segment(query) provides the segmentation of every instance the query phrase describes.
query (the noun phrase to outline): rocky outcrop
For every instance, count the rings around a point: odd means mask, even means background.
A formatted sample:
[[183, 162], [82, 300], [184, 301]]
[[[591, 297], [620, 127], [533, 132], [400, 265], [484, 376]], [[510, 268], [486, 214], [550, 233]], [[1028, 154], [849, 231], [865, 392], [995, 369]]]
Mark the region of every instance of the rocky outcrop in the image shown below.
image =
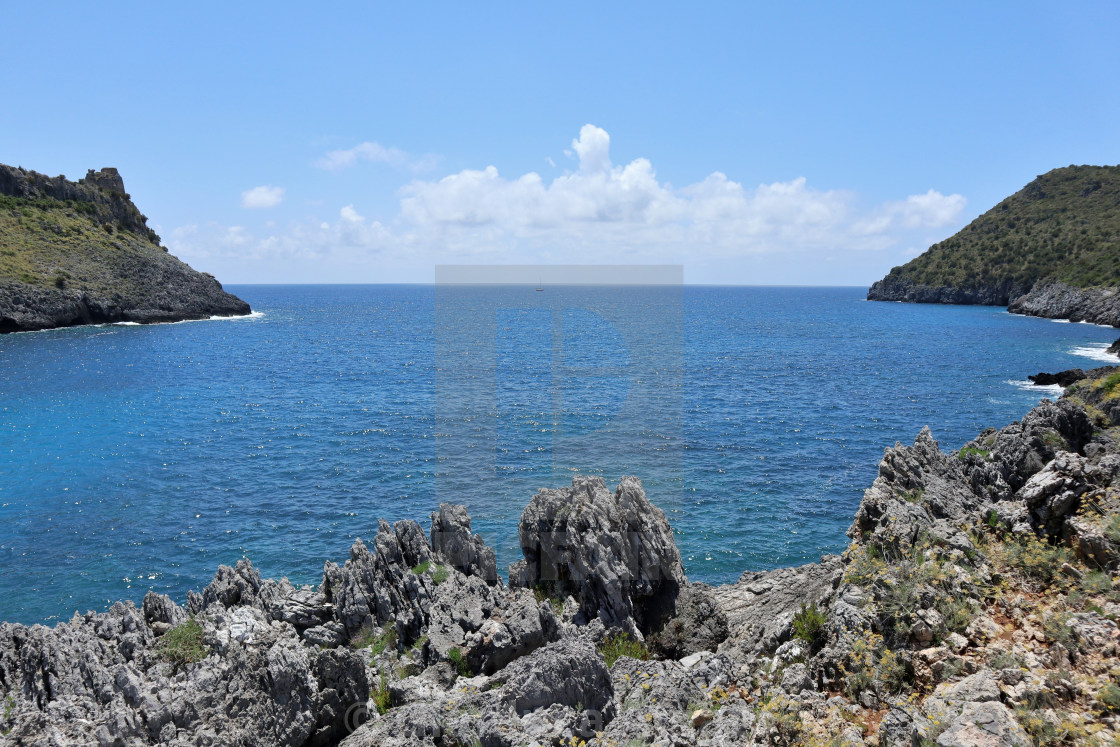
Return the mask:
[[496, 556], [494, 550], [486, 545], [480, 536], [471, 534], [470, 519], [465, 507], [442, 503], [438, 511], [431, 514], [430, 540], [433, 551], [448, 563], [467, 575], [478, 576], [491, 585], [499, 582], [496, 565]]
[[[1079, 288], [1060, 282], [1027, 283], [1006, 281], [991, 285], [979, 285], [968, 287], [936, 286], [918, 284], [906, 279], [888, 276], [872, 284], [867, 295], [867, 300], [924, 303], [1006, 306], [1011, 313], [1120, 327], [1120, 288], [1112, 287]], [[1119, 342], [1108, 351], [1120, 355]]]
[[90, 173], [79, 183], [0, 165], [0, 239], [16, 270], [5, 271], [7, 263], [0, 263], [0, 333], [36, 330], [76, 325], [121, 322], [154, 323], [250, 314], [251, 309], [244, 301], [226, 292], [212, 275], [195, 271], [159, 245], [159, 239], [124, 190], [123, 180], [114, 168]]
[[132, 604], [117, 604], [108, 613], [79, 616], [52, 629], [39, 626], [0, 625], [0, 677], [9, 693], [10, 712], [5, 739], [15, 744], [182, 744], [307, 745], [332, 743], [343, 733], [345, 710], [369, 696], [362, 658], [350, 650], [322, 651], [302, 646], [291, 627], [269, 621], [256, 609], [241, 607], [232, 612], [200, 618], [198, 645], [208, 654], [198, 662], [182, 668], [168, 661], [153, 628]]
[[579, 602], [579, 623], [599, 618], [606, 627], [618, 627], [637, 635], [655, 630], [671, 615], [685, 578], [682, 562], [664, 512], [649, 502], [638, 478], [624, 477], [612, 495], [602, 478], [576, 476], [570, 488], [541, 490], [530, 502], [520, 518], [518, 533], [525, 560], [510, 583], [529, 588], [540, 588], [561, 599], [570, 595]]
[[1093, 323], [1120, 327], [1120, 288], [1106, 287], [1077, 288], [1061, 282], [1050, 282], [1036, 284], [1027, 292], [1012, 299], [1008, 305], [1008, 310], [1013, 313], [1056, 319], [1067, 319], [1074, 322], [1086, 321]]
[[63, 176], [51, 177], [32, 171], [0, 164], [0, 195], [27, 200], [52, 200], [61, 203], [79, 203], [90, 206], [95, 209], [82, 211], [96, 216], [100, 225], [108, 225], [138, 234], [157, 247], [161, 239], [147, 225], [147, 219], [131, 201], [131, 196], [125, 192], [123, 180], [117, 169], [109, 167], [98, 171], [88, 170], [85, 178], [74, 183]]
[[1028, 378], [1033, 384], [1040, 386], [1050, 386], [1055, 385], [1066, 387], [1075, 382], [1085, 378], [1085, 371], [1079, 368], [1062, 371], [1053, 374], [1043, 372], [1033, 375], [1029, 375]]
[[733, 645], [745, 654], [753, 655], [775, 650], [782, 643], [790, 638], [793, 617], [803, 605], [820, 603], [828, 599], [840, 582], [842, 570], [839, 556], [824, 558], [821, 563], [764, 572], [745, 572], [735, 584], [716, 587], [713, 592], [720, 610], [724, 613], [730, 633], [728, 645]]

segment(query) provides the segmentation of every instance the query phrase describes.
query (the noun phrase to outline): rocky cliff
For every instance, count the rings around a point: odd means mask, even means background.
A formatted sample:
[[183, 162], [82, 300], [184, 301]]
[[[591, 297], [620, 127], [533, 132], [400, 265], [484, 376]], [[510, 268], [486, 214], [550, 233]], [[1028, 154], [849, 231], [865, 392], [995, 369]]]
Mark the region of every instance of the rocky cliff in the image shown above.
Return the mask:
[[139, 608], [128, 602], [53, 627], [0, 624], [0, 726], [6, 743], [36, 745], [342, 745], [354, 747], [503, 745], [960, 745], [1110, 744], [1120, 737], [1120, 576], [1120, 369], [1112, 367], [1075, 382], [1058, 402], [1044, 401], [1019, 422], [986, 431], [957, 452], [945, 453], [926, 429], [910, 445], [889, 447], [849, 529], [851, 544], [844, 553], [804, 567], [745, 573], [736, 583], [714, 588], [688, 582], [665, 515], [649, 502], [637, 478], [625, 478], [612, 492], [599, 477], [576, 477], [570, 487], [542, 490], [529, 502], [518, 528], [523, 555], [506, 585], [496, 574], [493, 551], [473, 534], [465, 507], [443, 503], [426, 531], [415, 521], [380, 522], [371, 543], [355, 541], [346, 564], [327, 563], [317, 588], [263, 579], [247, 560], [221, 567], [209, 585], [180, 604], [150, 592]]
[[93, 323], [128, 321], [146, 323], [249, 314], [249, 305], [225, 291], [215, 277], [194, 270], [161, 248], [159, 237], [147, 225], [147, 219], [132, 202], [116, 169], [92, 170], [78, 183], [0, 164], [0, 333]]
[[1014, 312], [1053, 318], [1075, 318], [1120, 326], [1120, 302], [1115, 298], [1120, 287], [1120, 166], [1070, 166], [1048, 172], [982, 215], [952, 237], [937, 244], [907, 264], [893, 268], [887, 276], [873, 284], [868, 293], [868, 300], [991, 305], [1010, 305]]

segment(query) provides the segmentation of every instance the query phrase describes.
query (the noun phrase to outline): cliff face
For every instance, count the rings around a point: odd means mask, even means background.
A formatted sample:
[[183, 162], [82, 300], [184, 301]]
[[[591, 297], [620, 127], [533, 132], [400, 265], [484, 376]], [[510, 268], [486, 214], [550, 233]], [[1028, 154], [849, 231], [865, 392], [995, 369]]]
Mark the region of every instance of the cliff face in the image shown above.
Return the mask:
[[224, 291], [214, 276], [196, 271], [161, 248], [159, 236], [147, 226], [147, 219], [132, 202], [116, 169], [92, 170], [78, 183], [0, 164], [0, 333], [115, 321], [162, 322], [251, 313], [247, 303]]
[[1086, 321], [1120, 328], [1120, 287], [1075, 288], [1060, 282], [1049, 283], [1039, 283], [1026, 293], [1013, 299], [1009, 304], [1009, 311], [1034, 316], [1058, 319], [1068, 319], [1075, 322]]
[[1106, 300], [1120, 284], [1120, 166], [1070, 166], [1048, 172], [982, 215], [952, 237], [937, 244], [907, 264], [893, 268], [887, 276], [873, 284], [868, 294], [868, 300], [993, 305], [1017, 304], [1018, 313], [1060, 318], [1078, 315], [1083, 318], [1117, 319], [1113, 303]]
[[714, 588], [687, 582], [666, 516], [649, 502], [638, 479], [625, 477], [612, 493], [599, 477], [576, 477], [569, 488], [539, 491], [518, 524], [524, 559], [512, 568], [508, 587], [496, 575], [493, 550], [474, 534], [465, 507], [442, 503], [426, 533], [416, 521], [379, 522], [370, 545], [356, 540], [344, 565], [327, 562], [317, 588], [264, 579], [246, 559], [220, 569], [203, 591], [188, 593], [185, 608], [156, 593], [51, 627], [0, 624], [0, 733], [14, 744], [215, 744], [370, 747], [418, 745], [752, 745], [945, 745], [1111, 744], [1120, 737], [1120, 627], [1120, 369], [1110, 368], [1074, 383], [1059, 402], [1044, 401], [1017, 423], [985, 431], [956, 453], [943, 453], [927, 428], [911, 444], [888, 447], [848, 532], [852, 542], [846, 552], [803, 567], [745, 574], [735, 583]]

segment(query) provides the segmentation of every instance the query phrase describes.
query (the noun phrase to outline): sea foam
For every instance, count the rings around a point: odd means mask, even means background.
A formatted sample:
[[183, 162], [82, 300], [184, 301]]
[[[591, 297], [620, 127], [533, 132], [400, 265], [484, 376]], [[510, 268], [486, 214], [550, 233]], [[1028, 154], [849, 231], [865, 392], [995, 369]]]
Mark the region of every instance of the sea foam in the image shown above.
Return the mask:
[[1071, 354], [1092, 359], [1098, 361], [1115, 364], [1120, 363], [1120, 358], [1116, 355], [1108, 352], [1109, 343], [1089, 343], [1087, 345], [1076, 347], [1071, 350]]
[[1028, 380], [1007, 380], [1005, 383], [1012, 385], [1022, 390], [1036, 392], [1042, 397], [1047, 396], [1061, 396], [1065, 388], [1058, 384], [1048, 385], [1038, 385]]

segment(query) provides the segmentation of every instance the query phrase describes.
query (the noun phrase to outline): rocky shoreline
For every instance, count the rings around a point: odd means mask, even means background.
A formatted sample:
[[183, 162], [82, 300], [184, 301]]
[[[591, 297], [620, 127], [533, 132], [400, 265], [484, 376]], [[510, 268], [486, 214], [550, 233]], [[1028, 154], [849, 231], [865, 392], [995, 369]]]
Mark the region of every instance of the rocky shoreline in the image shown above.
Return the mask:
[[500, 580], [493, 550], [472, 533], [466, 507], [444, 503], [432, 515], [427, 533], [415, 521], [380, 522], [371, 544], [355, 541], [346, 564], [326, 563], [318, 588], [262, 579], [247, 559], [220, 568], [210, 584], [180, 605], [156, 593], [54, 626], [0, 624], [0, 733], [4, 744], [53, 745], [466, 745], [928, 745], [1109, 744], [1120, 736], [1120, 585], [1120, 368], [1077, 381], [1057, 403], [1045, 400], [1017, 423], [985, 431], [958, 452], [942, 453], [927, 428], [910, 446], [889, 447], [851, 525], [846, 552], [800, 568], [744, 573], [736, 583], [717, 587], [687, 581], [666, 515], [649, 502], [637, 478], [625, 478], [612, 492], [599, 477], [576, 477], [569, 488], [541, 490], [528, 504], [518, 526], [523, 558]]
[[890, 276], [872, 284], [867, 296], [868, 300], [901, 302], [1007, 306], [1011, 313], [1120, 327], [1120, 288], [1109, 287], [1077, 288], [1061, 282], [1053, 282], [1028, 285], [1009, 283], [965, 289], [919, 285], [906, 280], [896, 280]]
[[0, 164], [0, 333], [30, 331], [86, 324], [121, 322], [152, 323], [247, 315], [252, 309], [243, 300], [225, 291], [213, 275], [198, 272], [166, 251], [130, 198], [116, 169], [92, 170], [78, 183]]

